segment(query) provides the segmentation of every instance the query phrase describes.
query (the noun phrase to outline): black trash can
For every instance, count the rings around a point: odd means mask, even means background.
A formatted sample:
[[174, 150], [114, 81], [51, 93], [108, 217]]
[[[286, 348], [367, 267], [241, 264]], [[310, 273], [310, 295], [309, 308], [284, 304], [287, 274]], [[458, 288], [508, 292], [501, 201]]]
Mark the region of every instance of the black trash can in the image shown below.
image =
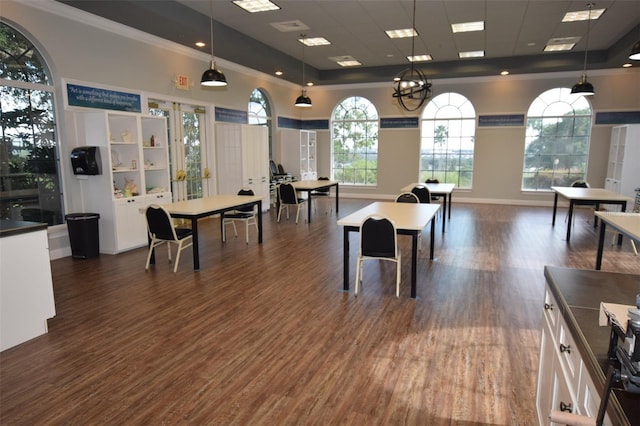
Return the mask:
[[71, 249], [72, 257], [83, 259], [99, 256], [99, 231], [98, 224], [99, 214], [95, 213], [74, 213], [65, 215], [67, 224]]

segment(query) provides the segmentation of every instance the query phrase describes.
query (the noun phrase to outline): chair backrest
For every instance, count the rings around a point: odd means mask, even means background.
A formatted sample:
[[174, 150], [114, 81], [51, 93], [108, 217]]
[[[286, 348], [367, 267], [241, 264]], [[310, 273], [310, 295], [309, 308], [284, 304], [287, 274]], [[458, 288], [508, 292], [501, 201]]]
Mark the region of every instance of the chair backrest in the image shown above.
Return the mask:
[[279, 174], [284, 174], [282, 175], [286, 174], [286, 173], [282, 165], [283, 164], [278, 164], [277, 167]]
[[425, 180], [425, 183], [429, 183], [438, 184], [439, 182], [440, 181], [436, 178], [429, 178]]
[[269, 160], [270, 172], [271, 176], [273, 177], [278, 174], [278, 169], [276, 164], [273, 160]]
[[178, 241], [170, 214], [162, 206], [155, 204], [150, 204], [147, 208], [145, 213], [149, 235], [158, 239], [165, 240], [171, 240]]
[[430, 191], [429, 190], [426, 186], [422, 185], [420, 185], [413, 187], [414, 188], [410, 191], [417, 196], [421, 204], [422, 203], [430, 203], [431, 201]]
[[[242, 188], [238, 193], [237, 195], [246, 196], [254, 196], [255, 194], [253, 190], [245, 188]], [[252, 205], [248, 206], [243, 206], [236, 208], [237, 211], [244, 212], [253, 212], [255, 208], [255, 205]]]
[[577, 180], [573, 182], [572, 181], [571, 187], [588, 188], [591, 186], [586, 181], [582, 180]]
[[390, 219], [382, 216], [371, 215], [367, 217], [361, 225], [360, 230], [360, 240], [361, 244], [360, 249], [362, 256], [381, 257], [385, 257], [392, 258], [397, 257], [397, 237], [395, 225]]
[[281, 183], [278, 187], [280, 202], [283, 204], [298, 204], [298, 198], [295, 189], [291, 184], [287, 183]]
[[420, 202], [417, 196], [413, 193], [409, 192], [405, 192], [397, 196], [396, 201], [395, 199], [396, 202], [409, 203], [420, 203]]
[[[314, 192], [323, 193], [328, 193], [330, 192], [330, 188], [322, 188], [317, 190]], [[326, 181], [330, 180], [329, 177], [323, 176], [317, 178], [320, 181]]]

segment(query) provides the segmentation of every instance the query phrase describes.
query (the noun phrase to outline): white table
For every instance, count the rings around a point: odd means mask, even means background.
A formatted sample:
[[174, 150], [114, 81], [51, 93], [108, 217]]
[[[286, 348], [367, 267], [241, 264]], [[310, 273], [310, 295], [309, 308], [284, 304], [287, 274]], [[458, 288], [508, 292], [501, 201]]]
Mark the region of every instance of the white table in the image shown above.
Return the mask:
[[366, 217], [372, 214], [377, 214], [390, 219], [394, 222], [398, 234], [412, 235], [411, 292], [411, 297], [416, 298], [416, 286], [417, 258], [418, 237], [421, 231], [431, 222], [430, 250], [430, 260], [434, 259], [434, 239], [435, 223], [433, 219], [440, 206], [439, 204], [421, 204], [386, 202], [375, 202], [337, 221], [337, 224], [344, 227], [344, 264], [343, 287], [345, 291], [349, 291], [349, 232], [359, 232], [360, 227]]
[[[290, 182], [296, 191], [307, 192], [308, 196], [308, 223], [312, 222], [311, 221], [311, 202], [312, 192], [321, 189], [330, 189], [331, 187], [335, 187], [336, 209], [336, 215], [339, 210], [339, 182], [330, 180], [304, 180], [300, 181]], [[277, 207], [279, 208], [279, 204]]]
[[[602, 212], [598, 211], [594, 214], [601, 219], [601, 226], [598, 245], [595, 269], [600, 271], [601, 267], [605, 236], [605, 229], [608, 224], [610, 226], [621, 234], [626, 236], [636, 241], [640, 241], [640, 213], [608, 212]], [[621, 237], [617, 243], [621, 245]]]
[[[624, 212], [628, 202], [633, 200], [630, 198], [602, 188], [561, 187], [552, 185], [551, 190], [555, 192], [554, 199], [552, 226], [555, 226], [558, 198], [560, 196], [570, 201], [567, 228], [566, 240], [568, 244], [570, 239], [574, 205], [594, 205], [598, 211], [600, 204], [616, 204], [621, 206]], [[597, 221], [594, 221], [594, 227], [597, 226]]]
[[[442, 218], [443, 216], [442, 231], [444, 234], [445, 230], [445, 216], [449, 221], [451, 217], [451, 205], [452, 193], [455, 187], [455, 184], [449, 183], [421, 183], [412, 183], [402, 188], [400, 192], [410, 192], [416, 186], [423, 185], [428, 188], [431, 195], [438, 196], [443, 196], [443, 211]], [[448, 206], [448, 217], [447, 214], [447, 204]]]
[[224, 225], [224, 212], [232, 210], [244, 206], [253, 205], [257, 205], [258, 233], [258, 242], [262, 244], [262, 198], [258, 196], [236, 195], [218, 195], [209, 197], [202, 198], [183, 201], [161, 205], [175, 218], [190, 219], [193, 236], [193, 258], [194, 270], [200, 270], [199, 261], [198, 226], [197, 223], [198, 219], [217, 214], [221, 214], [221, 232]]

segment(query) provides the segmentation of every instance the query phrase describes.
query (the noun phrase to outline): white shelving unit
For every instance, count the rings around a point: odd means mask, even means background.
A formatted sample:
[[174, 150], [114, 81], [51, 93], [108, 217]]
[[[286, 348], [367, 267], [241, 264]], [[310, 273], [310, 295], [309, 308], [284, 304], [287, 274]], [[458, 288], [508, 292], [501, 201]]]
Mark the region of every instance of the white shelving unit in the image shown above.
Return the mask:
[[317, 179], [317, 163], [316, 159], [317, 151], [317, 136], [316, 131], [288, 129], [280, 129], [281, 156], [281, 163], [286, 171], [299, 178], [299, 180], [313, 180]]
[[164, 117], [154, 117], [136, 113], [98, 111], [94, 112], [74, 112], [75, 132], [74, 146], [99, 146], [101, 151], [101, 166], [102, 174], [94, 176], [80, 176], [83, 210], [100, 214], [99, 225], [100, 249], [102, 253], [114, 254], [147, 244], [146, 220], [139, 210], [150, 204], [171, 202], [170, 181], [166, 120]]
[[612, 133], [607, 174], [605, 181], [605, 189], [633, 198], [635, 198], [635, 189], [640, 187], [640, 125], [621, 125], [612, 128]]
[[266, 126], [246, 125], [227, 123], [217, 123], [215, 127], [216, 131], [216, 152], [218, 193], [222, 195], [227, 194], [236, 195], [241, 188], [251, 189], [258, 196], [263, 196], [262, 208], [266, 212], [270, 207], [269, 199], [269, 182], [268, 131]]

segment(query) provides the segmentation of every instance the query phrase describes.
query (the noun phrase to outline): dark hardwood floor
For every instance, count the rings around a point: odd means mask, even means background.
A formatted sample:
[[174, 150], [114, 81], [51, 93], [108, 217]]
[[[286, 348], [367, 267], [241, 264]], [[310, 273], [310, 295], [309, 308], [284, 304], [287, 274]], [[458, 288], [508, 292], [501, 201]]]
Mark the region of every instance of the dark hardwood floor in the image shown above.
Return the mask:
[[[403, 255], [401, 295], [395, 298], [395, 267], [385, 262], [366, 262], [361, 295], [342, 292], [342, 228], [336, 225], [336, 215], [317, 211], [310, 225], [293, 219], [276, 224], [274, 208], [264, 216], [264, 243], [258, 246], [255, 229], [247, 246], [241, 226], [238, 238], [221, 244], [218, 219], [202, 222], [201, 272], [192, 272], [191, 249], [186, 250], [176, 275], [166, 260], [166, 249], [158, 249], [158, 264], [144, 272], [146, 249], [86, 260], [68, 258], [52, 261], [57, 316], [50, 321], [48, 334], [0, 353], [0, 425], [163, 425], [332, 425], [536, 425], [535, 394], [544, 282], [543, 265], [593, 269], [597, 238], [588, 209], [579, 209], [570, 245], [565, 242], [565, 210], [559, 211], [556, 227], [551, 227], [551, 208], [455, 204], [445, 235], [437, 225], [435, 261], [428, 261], [428, 232], [424, 233], [418, 268], [418, 300], [410, 299], [410, 238], [400, 236]], [[640, 262], [626, 241], [622, 247], [606, 247], [602, 270], [640, 273]], [[371, 201], [342, 199], [340, 217]], [[353, 233], [351, 247], [351, 289], [355, 273], [358, 235]]]

